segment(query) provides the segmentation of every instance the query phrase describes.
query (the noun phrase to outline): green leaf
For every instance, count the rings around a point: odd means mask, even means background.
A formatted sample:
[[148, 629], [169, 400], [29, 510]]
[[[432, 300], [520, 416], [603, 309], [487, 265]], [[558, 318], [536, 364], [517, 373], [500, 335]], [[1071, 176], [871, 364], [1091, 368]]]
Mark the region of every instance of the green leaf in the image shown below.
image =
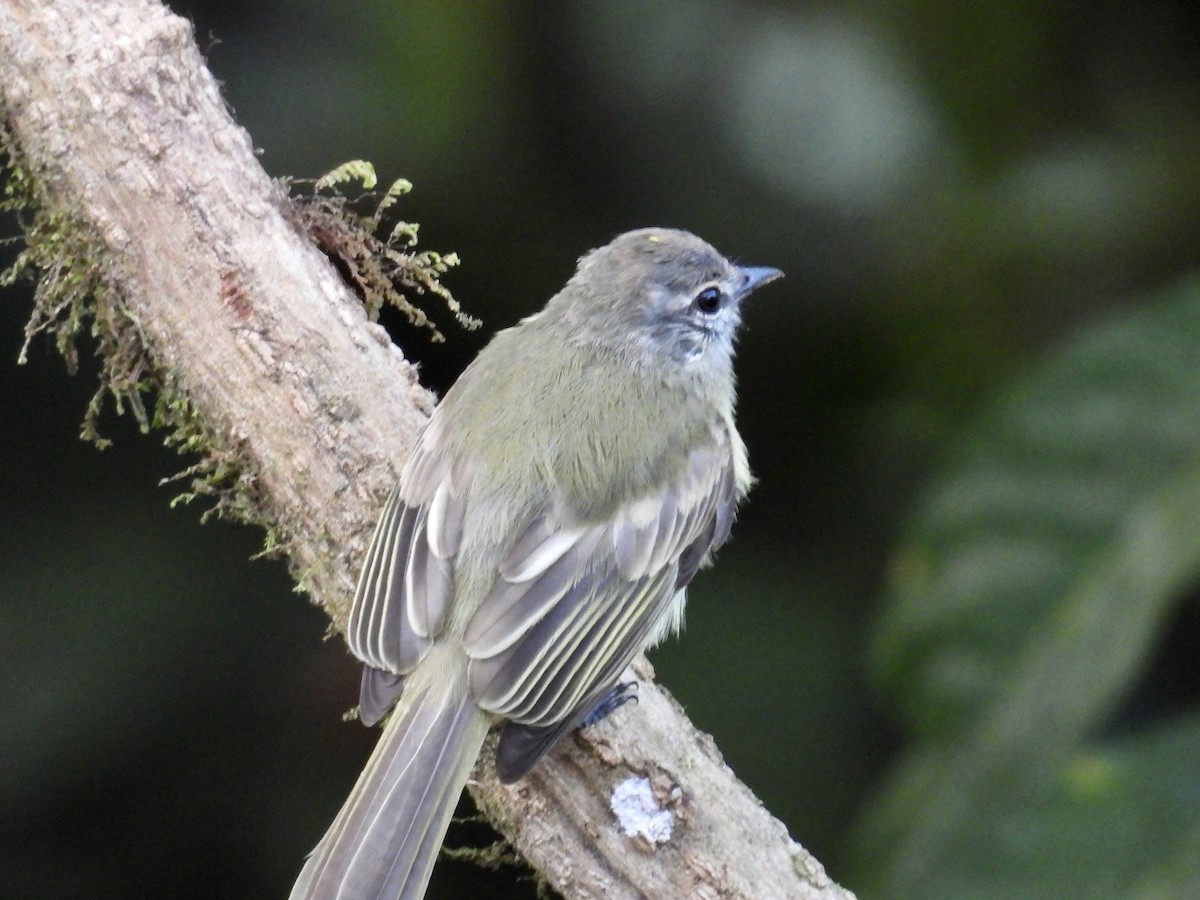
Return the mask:
[[1193, 717], [1075, 752], [1033, 790], [1014, 779], [1010, 790], [994, 790], [973, 799], [973, 816], [947, 835], [936, 858], [918, 878], [898, 878], [895, 869], [883, 868], [887, 876], [881, 879], [879, 864], [895, 862], [888, 854], [862, 857], [863, 879], [855, 883], [865, 896], [1013, 900], [1071, 897], [1170, 900], [1194, 900], [1200, 880], [1200, 783], [1195, 772], [1200, 755], [1200, 716]]
[[[1163, 303], [1080, 337], [989, 409], [964, 437], [944, 475], [930, 487], [896, 553], [887, 611], [878, 632], [874, 656], [882, 680], [913, 726], [927, 739], [952, 736], [1028, 671], [1037, 642], [1057, 656], [1071, 635], [1051, 631], [1085, 626], [1096, 605], [1113, 605], [1111, 626], [1129, 640], [1145, 642], [1200, 559], [1199, 527], [1180, 496], [1193, 494], [1200, 476], [1200, 284], [1192, 281], [1171, 292]], [[1071, 705], [1106, 706], [1132, 664], [1080, 648], [1069, 674], [1084, 683]], [[1128, 602], [1098, 596], [1120, 590]]]
[[[1129, 894], [1132, 900], [1174, 900], [1178, 898], [1200, 898], [1200, 825], [1195, 825], [1175, 842], [1163, 859], [1143, 878]], [[1194, 765], [1195, 757], [1191, 761]]]
[[[877, 672], [917, 742], [895, 771], [860, 833], [860, 850], [889, 896], [978, 896], [974, 890], [944, 894], [935, 887], [941, 873], [954, 869], [964, 842], [992, 848], [983, 872], [1005, 871], [1019, 884], [1041, 844], [1012, 855], [1008, 871], [994, 831], [1024, 817], [1023, 834], [1034, 834], [1062, 808], [1053, 801], [1072, 762], [1096, 750], [1086, 742], [1128, 691], [1184, 589], [1200, 569], [1200, 284], [1189, 280], [1143, 310], [1084, 334], [1049, 359], [968, 429], [943, 475], [930, 486], [897, 553], [888, 605], [875, 642]], [[1085, 868], [1053, 870], [1064, 886]], [[1138, 798], [1129, 797], [1121, 812], [1133, 817]], [[1104, 896], [1074, 889], [1071, 895]]]

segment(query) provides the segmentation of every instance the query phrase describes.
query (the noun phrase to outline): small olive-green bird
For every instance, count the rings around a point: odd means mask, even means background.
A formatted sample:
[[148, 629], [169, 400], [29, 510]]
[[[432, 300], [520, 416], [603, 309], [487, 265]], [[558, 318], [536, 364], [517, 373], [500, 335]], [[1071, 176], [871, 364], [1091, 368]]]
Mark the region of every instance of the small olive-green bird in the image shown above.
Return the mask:
[[501, 725], [495, 763], [500, 779], [511, 783], [529, 771], [561, 735], [621, 700], [618, 677], [636, 655], [680, 627], [688, 582], [729, 535], [737, 506], [751, 482], [745, 447], [735, 427], [734, 342], [746, 296], [782, 274], [777, 269], [735, 265], [690, 232], [651, 227], [627, 233], [581, 258], [576, 273], [542, 311], [497, 334], [446, 395], [424, 429], [374, 532], [346, 629], [350, 649], [364, 664], [359, 715], [369, 725], [391, 713], [377, 747], [338, 816], [305, 864], [291, 896], [294, 900], [415, 900], [423, 895], [450, 819], [489, 727]]

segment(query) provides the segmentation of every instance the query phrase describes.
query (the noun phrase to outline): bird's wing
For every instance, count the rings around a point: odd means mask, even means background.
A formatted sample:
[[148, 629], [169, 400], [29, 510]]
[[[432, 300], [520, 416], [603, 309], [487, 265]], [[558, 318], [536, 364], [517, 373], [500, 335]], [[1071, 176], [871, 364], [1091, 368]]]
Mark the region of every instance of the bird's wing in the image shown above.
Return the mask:
[[683, 476], [659, 492], [625, 503], [607, 523], [566, 527], [551, 510], [532, 520], [502, 562], [495, 585], [467, 625], [463, 642], [470, 659], [469, 684], [479, 705], [524, 729], [524, 740], [510, 742], [512, 759], [497, 761], [514, 778], [528, 769], [560, 733], [577, 724], [615, 683], [624, 667], [679, 614], [672, 606], [711, 550], [728, 539], [740, 493], [732, 459], [728, 430], [715, 430], [712, 440], [691, 451]]
[[[347, 640], [351, 651], [369, 667], [381, 673], [378, 688], [385, 682], [395, 687], [391, 700], [399, 693], [397, 675], [408, 674], [425, 655], [444, 625], [452, 596], [454, 556], [458, 553], [466, 507], [466, 480], [462, 469], [451, 465], [436, 449], [438, 438], [436, 414], [420, 439], [399, 486], [389, 496], [371, 539], [354, 598], [347, 627]], [[369, 686], [364, 678], [363, 694], [366, 699]]]

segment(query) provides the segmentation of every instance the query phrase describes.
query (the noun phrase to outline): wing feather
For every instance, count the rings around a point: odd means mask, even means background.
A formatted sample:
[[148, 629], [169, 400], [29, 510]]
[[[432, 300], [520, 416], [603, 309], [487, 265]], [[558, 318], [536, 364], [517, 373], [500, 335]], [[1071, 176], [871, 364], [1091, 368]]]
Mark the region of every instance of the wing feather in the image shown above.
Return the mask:
[[[549, 566], [522, 580], [503, 576], [506, 565], [501, 563], [501, 574], [466, 628], [464, 640], [480, 658], [491, 657], [510, 647], [522, 637], [558, 603], [578, 579], [580, 570], [586, 563], [601, 538], [601, 529], [590, 529], [574, 541], [570, 549]], [[524, 568], [515, 574], [530, 574], [534, 570]]]
[[409, 673], [422, 659], [444, 627], [452, 600], [454, 562], [460, 547], [467, 502], [468, 479], [463, 469], [453, 469], [435, 450], [438, 432], [436, 414], [421, 438], [397, 488], [390, 494], [372, 537], [352, 605], [347, 630], [349, 649], [370, 667], [398, 675]]
[[[580, 635], [569, 654], [564, 654], [556, 666], [547, 667], [540, 680], [539, 690], [509, 714], [510, 718], [535, 727], [545, 727], [573, 717], [588, 698], [604, 685], [603, 692], [609, 687], [602, 677], [609, 669], [615, 669], [611, 677], [615, 678], [644, 646], [645, 640], [673, 595], [663, 588], [675, 577], [672, 569], [665, 569], [644, 580], [624, 604], [600, 603], [603, 613], [595, 618], [587, 632]], [[648, 607], [652, 615], [643, 614]]]
[[430, 548], [434, 555], [443, 560], [452, 558], [458, 553], [466, 507], [466, 491], [456, 490], [453, 477], [447, 477], [438, 486], [429, 507], [428, 524], [428, 539]]
[[423, 506], [416, 513], [412, 537], [409, 543], [408, 559], [403, 571], [402, 603], [395, 606], [402, 608], [405, 618], [401, 626], [409, 628], [420, 638], [431, 639], [441, 632], [448, 610], [453, 581], [453, 568], [451, 559], [441, 558], [434, 550], [429, 528], [429, 508]]
[[394, 490], [389, 496], [381, 513], [371, 540], [360, 576], [347, 628], [348, 643], [355, 654], [366, 661], [370, 655], [370, 649], [374, 643], [377, 619], [374, 613], [374, 601], [381, 592], [380, 581], [389, 577], [390, 555], [394, 550], [394, 542], [384, 535], [393, 535], [396, 525], [396, 519], [404, 508], [398, 497], [398, 491]]
[[527, 582], [539, 576], [578, 543], [585, 534], [586, 529], [558, 529], [547, 516], [539, 516], [530, 524], [505, 557], [500, 566], [501, 577], [510, 582]]
[[[615, 651], [606, 655], [598, 653], [591, 657], [591, 666], [586, 670], [563, 667], [558, 670], [559, 678], [545, 691], [549, 696], [564, 675], [576, 676], [570, 697], [561, 698], [561, 692], [553, 695], [561, 699], [550, 707], [554, 714], [531, 720], [527, 713], [524, 718], [512, 718], [504, 725], [496, 753], [496, 770], [504, 783], [511, 783], [529, 771], [541, 756], [551, 748], [561, 735], [580, 724], [617, 682], [620, 674], [652, 635], [653, 617], [645, 616], [636, 620], [628, 619], [623, 620], [632, 625]], [[659, 602], [672, 603], [672, 595], [662, 593]], [[582, 684], [592, 685], [592, 689], [585, 693], [578, 690]], [[671, 574], [667, 569], [658, 575], [668, 581]], [[562, 709], [567, 709], [566, 715], [559, 715]]]
[[[609, 522], [584, 528], [572, 527], [551, 511], [540, 516], [522, 533], [505, 559], [495, 586], [467, 625], [463, 644], [470, 659], [469, 676], [472, 694], [484, 709], [533, 729], [559, 728], [568, 720], [575, 721], [591, 710], [583, 708], [605, 693], [624, 668], [671, 615], [680, 588], [690, 579], [715, 543], [725, 498], [734, 482], [727, 432], [720, 430], [712, 442], [693, 451], [679, 480], [661, 491], [623, 504]], [[543, 741], [525, 742], [544, 749]]]
[[[501, 559], [490, 591], [464, 625], [463, 640], [471, 692], [482, 708], [509, 719], [497, 759], [508, 774], [526, 772], [561, 732], [577, 724], [610, 688], [633, 657], [677, 618], [684, 588], [712, 550], [727, 538], [743, 486], [726, 428], [716, 428], [710, 442], [692, 451], [680, 478], [660, 491], [625, 503], [604, 523], [579, 523], [560, 508], [548, 508], [533, 518]], [[381, 716], [402, 688], [402, 677], [416, 666], [445, 628], [454, 594], [454, 567], [461, 548], [471, 482], [465, 466], [453, 466], [436, 452], [438, 419], [435, 414], [396, 490], [389, 497], [370, 543], [347, 628], [351, 650], [370, 667], [363, 683], [363, 701], [371, 718]]]
[[559, 603], [537, 623], [537, 632], [533, 640], [522, 640], [508, 652], [485, 659], [473, 660], [469, 668], [471, 691], [483, 708], [509, 716], [528, 705], [531, 697], [535, 697], [539, 678], [555, 670], [555, 659], [578, 648], [578, 637], [601, 611], [587, 604]]
[[404, 673], [410, 670], [428, 649], [430, 643], [404, 624], [402, 598], [412, 543], [419, 539], [417, 533], [419, 510], [401, 504], [391, 532], [388, 538], [391, 548], [386, 577], [376, 584], [372, 593], [363, 597], [363, 616], [369, 617], [369, 646], [373, 655], [368, 661], [376, 667], [395, 673]]

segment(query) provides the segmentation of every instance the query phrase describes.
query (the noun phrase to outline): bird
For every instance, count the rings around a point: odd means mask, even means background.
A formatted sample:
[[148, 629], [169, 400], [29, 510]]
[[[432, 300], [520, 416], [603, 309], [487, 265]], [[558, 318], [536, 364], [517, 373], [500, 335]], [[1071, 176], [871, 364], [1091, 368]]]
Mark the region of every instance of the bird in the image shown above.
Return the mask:
[[734, 351], [746, 296], [783, 275], [775, 268], [737, 265], [687, 230], [642, 227], [580, 257], [575, 273], [541, 310], [495, 335], [435, 407], [381, 512], [366, 554], [346, 627], [348, 648], [363, 664], [358, 715], [368, 726], [387, 719], [379, 742], [339, 814], [307, 859], [290, 896], [294, 900], [418, 900], [423, 897], [454, 809], [490, 728], [500, 728], [494, 763], [500, 781], [511, 784], [526, 775], [561, 736], [629, 698], [618, 678], [635, 656], [681, 627], [688, 583], [730, 535], [738, 505], [752, 484], [745, 445], [735, 426]]

